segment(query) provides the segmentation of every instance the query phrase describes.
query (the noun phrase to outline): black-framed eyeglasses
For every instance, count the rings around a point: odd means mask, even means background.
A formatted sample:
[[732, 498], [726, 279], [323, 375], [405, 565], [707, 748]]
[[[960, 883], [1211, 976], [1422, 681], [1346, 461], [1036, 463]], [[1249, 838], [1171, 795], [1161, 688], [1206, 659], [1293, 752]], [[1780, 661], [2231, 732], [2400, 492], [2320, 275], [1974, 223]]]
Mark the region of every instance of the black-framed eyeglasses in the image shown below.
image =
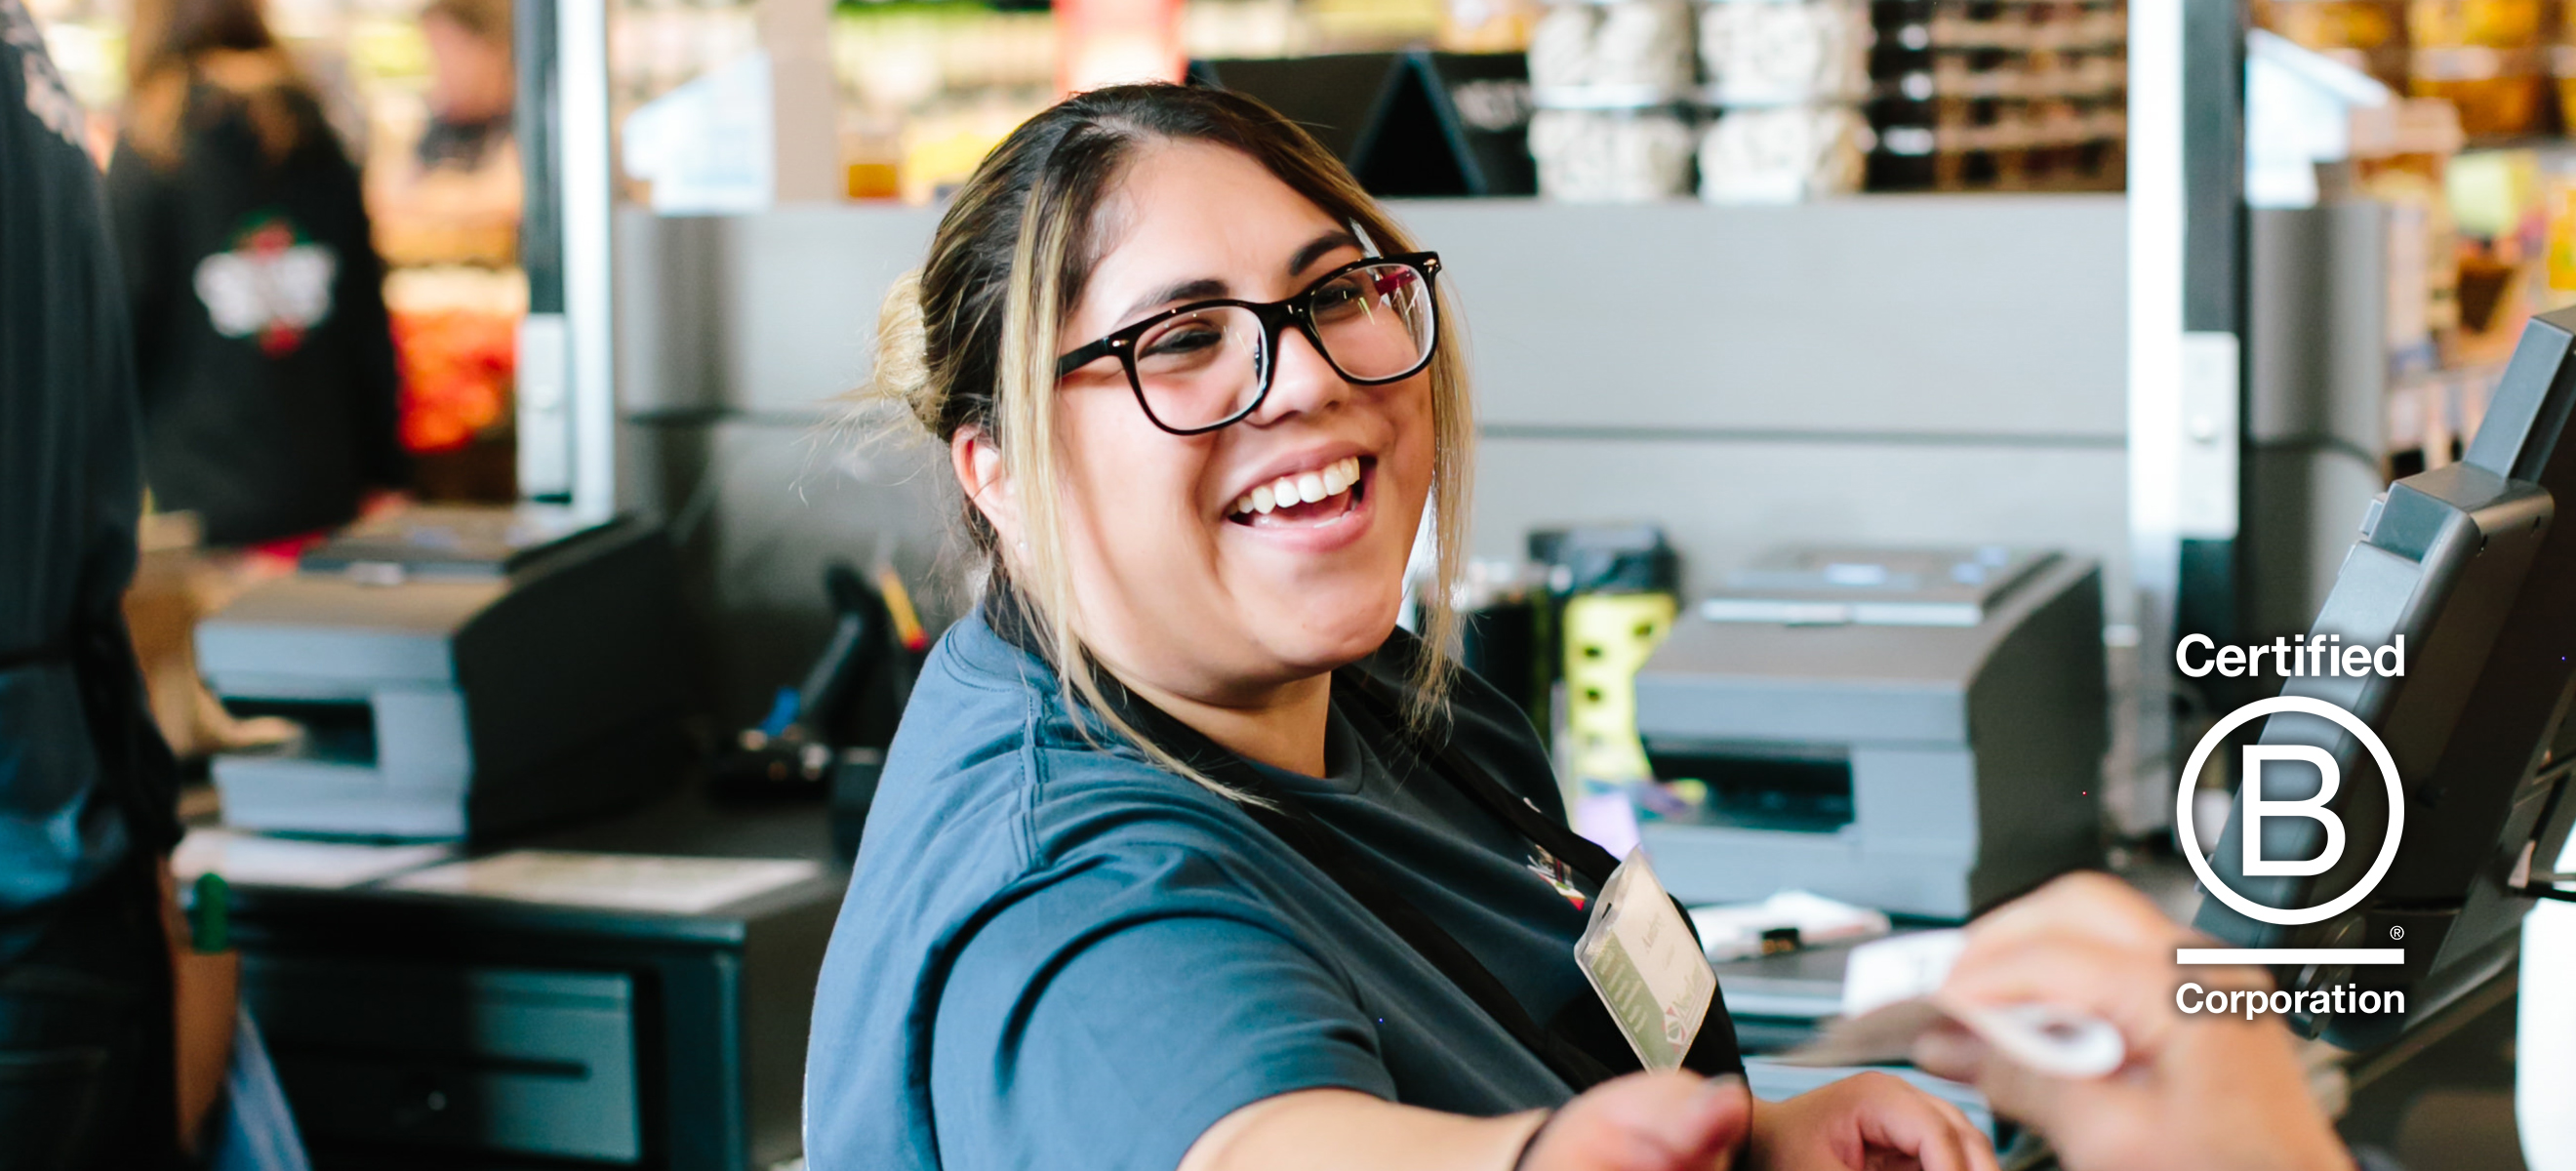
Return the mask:
[[1282, 330], [1293, 323], [1339, 375], [1358, 385], [1379, 385], [1407, 379], [1427, 366], [1439, 339], [1433, 281], [1442, 264], [1434, 252], [1364, 258], [1334, 270], [1286, 300], [1264, 303], [1227, 299], [1201, 300], [1156, 313], [1059, 357], [1058, 379], [1112, 354], [1120, 360], [1140, 406], [1156, 426], [1175, 435], [1201, 434], [1227, 426], [1259, 408], [1271, 388]]

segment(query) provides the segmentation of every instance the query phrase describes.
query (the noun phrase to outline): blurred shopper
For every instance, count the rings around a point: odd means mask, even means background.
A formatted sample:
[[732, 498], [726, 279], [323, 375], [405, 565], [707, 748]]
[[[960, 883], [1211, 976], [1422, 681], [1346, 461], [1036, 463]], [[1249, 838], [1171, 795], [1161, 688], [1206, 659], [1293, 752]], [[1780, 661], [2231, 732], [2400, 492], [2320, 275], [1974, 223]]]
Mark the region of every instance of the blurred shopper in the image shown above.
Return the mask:
[[418, 19], [431, 60], [425, 124], [414, 142], [380, 141], [368, 168], [369, 200], [377, 220], [377, 236], [389, 264], [505, 266], [514, 263], [523, 184], [513, 131], [515, 85], [511, 0], [430, 0]]
[[430, 127], [417, 149], [424, 166], [458, 165], [472, 170], [510, 147], [514, 86], [510, 0], [431, 0], [420, 16], [422, 31], [431, 51]]
[[[2080, 1081], [2046, 1076], [2019, 1067], [1955, 1025], [1928, 1035], [1916, 1046], [1915, 1059], [1924, 1070], [1976, 1084], [1998, 1113], [2026, 1123], [2048, 1137], [2068, 1171], [2349, 1171], [2356, 1163], [2311, 1095], [2294, 1040], [2277, 1016], [2248, 1019], [2223, 1013], [2184, 1015], [2175, 1006], [2175, 947], [2206, 943], [2165, 917], [2145, 896], [2108, 876], [2072, 875], [1981, 918], [1968, 929], [1968, 945], [1939, 995], [1958, 1002], [1995, 1007], [2032, 1002], [2061, 1004], [2097, 1015], [2119, 1029], [2129, 1049], [2129, 1066], [2112, 1077]], [[2268, 988], [2269, 976], [2258, 968], [2199, 968], [2189, 977], [2215, 987]]]
[[370, 495], [405, 486], [409, 469], [396, 434], [397, 377], [382, 295], [382, 265], [373, 247], [357, 171], [326, 123], [316, 94], [270, 32], [254, 0], [136, 0], [129, 61], [130, 97], [106, 182], [135, 333], [146, 437], [145, 467], [158, 510], [196, 512], [208, 543], [230, 546], [276, 541], [339, 525], [356, 516]]
[[[150, 1169], [168, 1166], [211, 1102], [229, 1042], [229, 969], [217, 989], [214, 1031], [182, 1056], [174, 1038], [173, 961], [177, 935], [164, 862], [177, 837], [171, 761], [148, 716], [118, 602], [134, 569], [140, 496], [132, 358], [118, 278], [100, 215], [96, 174], [81, 144], [81, 119], [19, 0], [0, 0], [0, 1170]], [[191, 959], [185, 985], [201, 990], [203, 965]]]

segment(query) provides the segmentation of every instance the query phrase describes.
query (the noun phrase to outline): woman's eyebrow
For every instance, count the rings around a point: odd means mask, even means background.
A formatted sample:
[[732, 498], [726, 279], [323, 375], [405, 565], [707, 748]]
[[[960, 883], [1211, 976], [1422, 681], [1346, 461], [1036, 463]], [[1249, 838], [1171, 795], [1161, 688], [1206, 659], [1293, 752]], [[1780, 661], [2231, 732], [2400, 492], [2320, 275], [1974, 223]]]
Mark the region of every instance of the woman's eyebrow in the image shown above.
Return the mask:
[[1300, 248], [1292, 257], [1287, 267], [1288, 276], [1293, 277], [1303, 272], [1324, 256], [1343, 248], [1359, 249], [1359, 240], [1347, 231], [1335, 230], [1324, 233]]
[[1119, 315], [1119, 321], [1131, 320], [1148, 310], [1178, 301], [1220, 298], [1228, 295], [1230, 288], [1222, 279], [1201, 277], [1175, 283], [1141, 297]]

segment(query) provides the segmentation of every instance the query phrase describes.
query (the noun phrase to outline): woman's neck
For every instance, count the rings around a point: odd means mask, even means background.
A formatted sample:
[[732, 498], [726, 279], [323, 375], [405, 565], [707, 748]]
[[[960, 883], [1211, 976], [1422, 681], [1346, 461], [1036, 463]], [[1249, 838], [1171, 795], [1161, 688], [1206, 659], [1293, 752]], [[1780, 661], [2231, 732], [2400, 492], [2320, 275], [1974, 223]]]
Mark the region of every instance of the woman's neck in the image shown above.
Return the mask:
[[1325, 749], [1332, 675], [1325, 673], [1284, 685], [1263, 702], [1253, 706], [1225, 706], [1201, 702], [1142, 682], [1127, 682], [1128, 688], [1222, 747], [1249, 760], [1309, 776], [1322, 776], [1326, 770]]

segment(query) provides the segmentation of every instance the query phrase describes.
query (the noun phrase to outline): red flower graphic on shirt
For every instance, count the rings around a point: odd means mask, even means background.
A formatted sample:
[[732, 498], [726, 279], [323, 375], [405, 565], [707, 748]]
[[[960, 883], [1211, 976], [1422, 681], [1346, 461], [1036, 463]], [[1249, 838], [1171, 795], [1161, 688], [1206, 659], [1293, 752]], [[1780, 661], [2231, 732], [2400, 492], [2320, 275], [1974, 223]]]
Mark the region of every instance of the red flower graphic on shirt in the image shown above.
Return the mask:
[[331, 284], [337, 268], [337, 256], [328, 246], [307, 240], [285, 216], [272, 214], [254, 220], [236, 236], [233, 249], [208, 256], [196, 268], [193, 284], [215, 330], [223, 336], [254, 338], [263, 352], [274, 359], [299, 350], [307, 332], [331, 313]]

